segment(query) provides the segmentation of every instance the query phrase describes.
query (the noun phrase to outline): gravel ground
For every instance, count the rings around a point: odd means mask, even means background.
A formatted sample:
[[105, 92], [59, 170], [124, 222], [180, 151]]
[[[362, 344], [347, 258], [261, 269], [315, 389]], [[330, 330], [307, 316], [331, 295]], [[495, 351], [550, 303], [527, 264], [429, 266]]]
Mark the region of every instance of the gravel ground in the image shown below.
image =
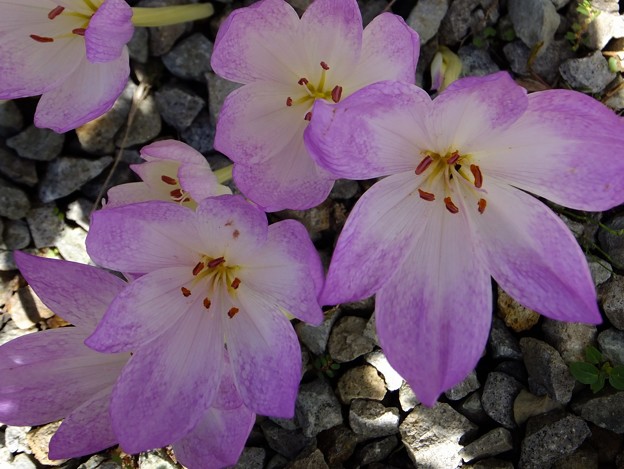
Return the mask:
[[[624, 393], [607, 386], [596, 395], [570, 375], [567, 364], [583, 359], [584, 348], [594, 344], [612, 365], [624, 364], [624, 235], [624, 211], [619, 207], [607, 213], [581, 213], [554, 207], [575, 234], [590, 264], [605, 321], [599, 327], [555, 322], [522, 307], [494, 285], [496, 303], [489, 343], [475, 371], [462, 383], [444, 394], [434, 408], [423, 407], [387, 362], [376, 341], [372, 299], [327, 310], [325, 323], [319, 328], [296, 324], [302, 346], [305, 371], [293, 421], [258, 418], [238, 468], [465, 468], [624, 468]], [[138, 148], [160, 138], [179, 138], [204, 154], [216, 170], [228, 161], [212, 149], [216, 116], [225, 96], [236, 86], [214, 75], [209, 64], [217, 26], [231, 10], [253, 2], [218, 2], [212, 19], [190, 24], [137, 31], [131, 43], [132, 76], [125, 93], [110, 112], [93, 122], [63, 136], [31, 126], [36, 99], [0, 102], [0, 345], [18, 336], [65, 324], [31, 296], [22, 294], [27, 287], [16, 270], [10, 251], [20, 249], [80, 262], [90, 262], [84, 248], [89, 215], [99, 194], [111, 185], [134, 180], [128, 165], [139, 161]], [[624, 108], [624, 89], [618, 53], [624, 49], [624, 18], [617, 0], [593, 0], [588, 16], [577, 13], [575, 0], [398, 0], [391, 5], [385, 0], [360, 0], [364, 22], [390, 7], [421, 34], [422, 47], [416, 82], [426, 89], [430, 86], [429, 65], [439, 45], [447, 46], [461, 57], [464, 75], [482, 75], [507, 69], [529, 91], [553, 88], [571, 88], [590, 94], [620, 113]], [[0, 468], [32, 469], [50, 465], [66, 468], [94, 469], [178, 467], [166, 449], [132, 457], [115, 448], [81, 459], [51, 462], [46, 457], [46, 446], [58, 423], [36, 428], [0, 425]], [[308, 228], [324, 260], [328, 262], [334, 242], [355, 200], [370, 186], [370, 182], [338, 181], [328, 200], [310, 211], [286, 211], [271, 215], [272, 219], [297, 218]], [[128, 3], [147, 6], [185, 3], [177, 0], [146, 0]], [[289, 0], [301, 12], [309, 0]], [[110, 175], [114, 159], [119, 163]]]

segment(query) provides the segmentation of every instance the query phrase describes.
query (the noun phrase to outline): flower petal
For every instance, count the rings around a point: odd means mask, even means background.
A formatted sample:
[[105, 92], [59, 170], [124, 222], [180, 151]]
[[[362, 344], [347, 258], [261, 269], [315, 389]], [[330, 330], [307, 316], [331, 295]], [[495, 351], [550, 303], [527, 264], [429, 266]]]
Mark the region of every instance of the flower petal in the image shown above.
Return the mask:
[[511, 184], [549, 199], [559, 204], [581, 210], [604, 211], [624, 202], [624, 160], [622, 153], [624, 146], [624, 120], [593, 98], [569, 90], [550, 90], [529, 95], [529, 107], [522, 117], [509, 129], [484, 141], [482, 145], [482, 169], [486, 175], [491, 173]]
[[204, 310], [191, 310], [182, 320], [176, 322], [176, 331], [163, 335], [137, 350], [123, 370], [113, 392], [111, 403], [111, 418], [114, 431], [125, 451], [132, 453], [165, 446], [187, 435], [200, 420], [214, 399], [220, 380], [223, 352], [223, 336], [222, 329], [214, 316]]
[[432, 149], [424, 118], [431, 107], [431, 101], [427, 93], [415, 86], [399, 82], [386, 81], [371, 85], [357, 92], [336, 105], [330, 105], [317, 101], [313, 110], [313, 118], [305, 133], [305, 143], [312, 156], [319, 164], [337, 177], [356, 179], [368, 179], [404, 171], [414, 170], [422, 158], [419, 152]]
[[562, 221], [549, 209], [533, 197], [513, 188], [491, 183], [488, 187], [487, 208], [483, 214], [475, 217], [482, 258], [494, 278], [505, 291], [524, 305], [553, 319], [575, 322], [601, 323], [601, 316], [597, 306], [595, 289], [584, 254], [573, 236]]
[[17, 264], [22, 274], [43, 302], [56, 314], [75, 325], [89, 331], [93, 330], [113, 299], [127, 285], [124, 281], [104, 270], [90, 266], [67, 261], [43, 258], [16, 251], [14, 255]]
[[147, 161], [158, 160], [162, 160], [167, 161], [172, 160], [181, 163], [199, 164], [198, 165], [207, 163], [205, 157], [199, 152], [192, 147], [180, 141], [169, 139], [165, 139], [152, 143], [141, 148], [140, 152], [140, 156]]
[[426, 219], [422, 218], [423, 227], [414, 239], [414, 246], [394, 274], [378, 292], [376, 298], [376, 313], [377, 331], [381, 345], [391, 365], [410, 385], [421, 402], [431, 407], [441, 393], [463, 380], [476, 365], [486, 344], [491, 320], [491, 282], [488, 272], [475, 254], [468, 225], [463, 215], [437, 211]]
[[199, 202], [209, 197], [224, 195], [231, 195], [232, 191], [226, 186], [219, 183], [216, 176], [213, 172], [206, 160], [203, 165], [187, 164], [182, 164], [178, 171], [178, 176], [181, 186], [185, 191], [189, 192], [191, 196], [195, 201]]
[[297, 33], [300, 21], [294, 9], [283, 0], [263, 0], [248, 7], [234, 10], [219, 29], [211, 59], [212, 69], [221, 76], [229, 80], [241, 83], [247, 83], [258, 80], [265, 80], [286, 83], [296, 83], [302, 70], [301, 57], [300, 37]]
[[[156, 200], [159, 194], [155, 194], [148, 185], [143, 182], [137, 182], [133, 183], [127, 183], [114, 186], [109, 189], [106, 196], [106, 204], [102, 207], [107, 209], [131, 204]], [[157, 200], [164, 200], [164, 196]]]
[[131, 7], [127, 4], [125, 0], [105, 0], [92, 17], [86, 30], [85, 35], [86, 57], [92, 63], [103, 63], [110, 62], [118, 58], [123, 53], [125, 46], [133, 36], [134, 28], [131, 20], [133, 13]]
[[424, 229], [426, 218], [433, 215], [434, 204], [421, 200], [416, 192], [417, 186], [413, 172], [392, 175], [373, 185], [356, 203], [341, 233], [334, 251], [321, 298], [321, 304], [335, 304], [360, 300], [376, 293], [394, 274], [399, 267], [413, 239], [417, 238]]
[[110, 109], [125, 87], [129, 76], [129, 60], [128, 51], [125, 47], [118, 59], [105, 63], [90, 63], [84, 55], [76, 70], [58, 87], [44, 93], [39, 102], [35, 116], [35, 126], [49, 128], [60, 133], [76, 128], [100, 116]]

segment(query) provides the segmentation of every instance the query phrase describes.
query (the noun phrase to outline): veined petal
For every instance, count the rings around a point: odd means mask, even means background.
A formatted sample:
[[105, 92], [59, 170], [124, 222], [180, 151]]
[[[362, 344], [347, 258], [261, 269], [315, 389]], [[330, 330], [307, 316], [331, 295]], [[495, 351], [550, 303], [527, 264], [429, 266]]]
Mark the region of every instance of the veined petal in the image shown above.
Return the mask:
[[129, 76], [129, 60], [128, 51], [125, 47], [120, 56], [116, 59], [106, 63], [90, 63], [84, 55], [78, 66], [73, 72], [59, 87], [44, 93], [39, 102], [35, 116], [35, 126], [49, 128], [60, 133], [76, 128], [100, 116], [110, 109], [125, 87]]
[[470, 231], [464, 215], [437, 211], [426, 218], [420, 217], [423, 227], [413, 241], [413, 247], [403, 259], [395, 273], [376, 295], [376, 323], [380, 344], [393, 368], [409, 383], [417, 396], [425, 405], [432, 406], [441, 393], [463, 380], [476, 365], [486, 344], [491, 320], [492, 300], [490, 276], [473, 248]]
[[172, 445], [178, 461], [186, 467], [207, 469], [227, 467], [236, 464], [244, 448], [247, 439], [255, 422], [255, 414], [243, 405], [237, 408], [227, 410], [212, 408], [207, 411], [197, 426], [185, 437]]
[[213, 408], [225, 410], [230, 410], [238, 408], [244, 405], [242, 400], [237, 390], [233, 372], [227, 351], [224, 348], [224, 360], [221, 378], [217, 395], [212, 405]]
[[489, 138], [481, 143], [482, 152], [479, 153], [484, 174], [492, 174], [512, 185], [572, 208], [591, 211], [604, 211], [624, 202], [624, 120], [593, 98], [568, 90], [550, 90], [531, 94], [528, 98], [529, 107], [522, 117], [507, 130]]
[[113, 391], [110, 410], [113, 429], [124, 451], [132, 453], [165, 446], [179, 440], [190, 432], [200, 420], [213, 401], [220, 381], [223, 357], [223, 331], [217, 319], [221, 311], [211, 314], [203, 308], [188, 312], [182, 320], [176, 323], [176, 330], [171, 333], [162, 335], [136, 351], [122, 372]]
[[202, 247], [198, 240], [194, 211], [172, 203], [153, 201], [97, 211], [92, 215], [91, 228], [87, 237], [87, 247], [89, 254], [94, 261], [109, 268], [124, 272], [145, 273], [159, 268], [194, 265], [197, 261], [197, 253], [201, 252]]
[[323, 285], [323, 270], [319, 256], [304, 226], [293, 220], [285, 220], [269, 226], [269, 234], [267, 242], [262, 249], [245, 268], [245, 283], [259, 294], [266, 295], [278, 306], [299, 319], [317, 325], [322, 322], [323, 316], [317, 297]]
[[85, 35], [86, 57], [92, 63], [105, 63], [118, 59], [125, 49], [125, 45], [129, 42], [132, 37], [134, 29], [131, 19], [133, 14], [131, 7], [127, 4], [125, 0], [105, 0], [92, 17], [86, 30]]
[[341, 233], [334, 251], [321, 298], [321, 304], [335, 304], [363, 299], [372, 295], [385, 285], [399, 268], [412, 241], [420, 236], [425, 227], [425, 221], [434, 214], [436, 208], [434, 203], [423, 201], [415, 190], [417, 186], [413, 172], [405, 172], [390, 176], [373, 185], [356, 203]]
[[181, 163], [187, 163], [200, 165], [207, 164], [206, 158], [199, 152], [192, 147], [179, 141], [170, 139], [156, 141], [155, 142], [141, 148], [140, 153], [141, 157], [147, 161], [160, 160], [170, 161], [171, 160]]
[[201, 165], [189, 164], [182, 164], [178, 171], [178, 177], [182, 188], [189, 193], [194, 200], [199, 202], [206, 198], [221, 195], [231, 195], [233, 191], [224, 185], [219, 183], [215, 175], [207, 162]]
[[244, 283], [239, 288], [237, 297], [240, 304], [240, 311], [230, 318], [223, 318], [228, 351], [238, 391], [245, 405], [255, 412], [265, 415], [283, 418], [291, 418], [294, 414], [295, 401], [301, 374], [301, 353], [297, 337], [292, 326], [286, 317], [271, 300], [260, 293], [246, 287]]
[[43, 258], [16, 251], [14, 255], [17, 264], [22, 274], [40, 298], [53, 312], [72, 324], [88, 331], [93, 330], [113, 299], [127, 285], [124, 281], [104, 270], [90, 266], [67, 261]]
[[421, 151], [431, 149], [432, 144], [427, 133], [425, 118], [431, 107], [431, 101], [427, 93], [413, 85], [399, 82], [386, 81], [371, 85], [350, 96], [336, 105], [317, 102], [313, 109], [313, 118], [305, 133], [305, 143], [312, 156], [319, 164], [337, 177], [356, 179], [368, 179], [404, 171], [414, 170], [422, 158]]
[[420, 50], [420, 42], [418, 34], [406, 24], [402, 17], [389, 13], [383, 13], [371, 21], [369, 25], [364, 29], [361, 59], [356, 68], [349, 77], [345, 87], [348, 92], [357, 90], [367, 85], [384, 80], [396, 80], [413, 84], [415, 80], [415, 72]]
[[488, 187], [487, 208], [483, 214], [474, 216], [481, 257], [491, 274], [504, 290], [524, 305], [553, 319], [575, 322], [601, 323], [601, 316], [597, 306], [595, 290], [584, 254], [573, 236], [562, 221], [550, 210], [535, 198], [521, 191], [492, 182]]
[[109, 413], [109, 406], [113, 382], [111, 382], [110, 386], [97, 392], [91, 399], [79, 406], [67, 416], [51, 440], [49, 446], [49, 459], [57, 459], [74, 458], [98, 452], [106, 448], [116, 445], [118, 441], [112, 429]]
[[[62, 6], [69, 11], [81, 13], [89, 16], [93, 14], [93, 9], [83, 0], [54, 0], [53, 4]], [[99, 7], [105, 0], [92, 0], [91, 2], [95, 7]]]
[[234, 10], [219, 29], [211, 59], [211, 66], [215, 72], [226, 79], [241, 83], [248, 83], [259, 80], [264, 80], [285, 83], [296, 83], [303, 68], [301, 61], [303, 45], [298, 32], [300, 20], [294, 9], [283, 0], [263, 0], [248, 7]]
[[[157, 199], [156, 196], [161, 194], [155, 194], [147, 184], [143, 182], [136, 182], [117, 185], [110, 188], [107, 193], [105, 205], [102, 207], [107, 209], [135, 203], [145, 202]], [[164, 195], [157, 200], [170, 200], [170, 198], [165, 199]]]

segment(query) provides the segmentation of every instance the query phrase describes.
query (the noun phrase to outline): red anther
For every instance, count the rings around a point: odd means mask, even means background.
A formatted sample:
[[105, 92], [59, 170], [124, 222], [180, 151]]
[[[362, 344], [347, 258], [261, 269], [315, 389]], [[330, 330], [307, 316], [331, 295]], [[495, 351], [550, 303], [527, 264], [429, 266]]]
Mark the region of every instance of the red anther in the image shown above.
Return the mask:
[[52, 20], [58, 16], [63, 12], [65, 8], [61, 6], [58, 6], [56, 7], [48, 13], [48, 17], [51, 21]]
[[340, 100], [343, 89], [342, 87], [337, 85], [332, 89], [331, 96], [332, 100], [336, 103], [338, 103]]
[[287, 97], [286, 104], [286, 105], [290, 107], [291, 105], [292, 107], [293, 101], [291, 97]]
[[482, 186], [483, 179], [482, 174], [479, 167], [477, 165], [471, 164], [470, 169], [474, 177], [474, 184], [476, 188], [481, 188]]
[[205, 265], [204, 263], [200, 261], [195, 267], [194, 267], [192, 272], [193, 276], [196, 276], [204, 269]]
[[227, 314], [230, 319], [234, 317], [239, 311], [239, 309], [235, 307], [232, 307], [228, 312]]
[[191, 200], [191, 198], [189, 197], [187, 197], [183, 199], [182, 202], [183, 203], [190, 202]]
[[427, 192], [420, 189], [418, 189], [419, 197], [427, 201], [434, 201], [435, 199], [435, 195], [432, 193]]
[[485, 199], [481, 198], [478, 202], [478, 212], [481, 214], [483, 214], [487, 205], [487, 201]]
[[312, 112], [307, 112], [305, 116], [304, 115], [304, 120], [309, 121], [311, 121], [312, 117]]
[[455, 151], [454, 151], [448, 159], [447, 162], [447, 164], [451, 165], [455, 164], [460, 157], [460, 156], [459, 152]]
[[209, 309], [211, 305], [211, 303], [210, 299], [206, 297], [203, 301], [203, 306], [207, 309]]
[[32, 34], [29, 36], [34, 40], [38, 42], [45, 43], [53, 42], [54, 40], [53, 38], [49, 37], [45, 37]]
[[459, 210], [457, 206], [452, 202], [451, 197], [445, 197], [444, 200], [445, 205], [447, 209], [450, 213], [455, 214], [459, 212]]
[[433, 161], [433, 159], [431, 156], [427, 155], [421, 161], [417, 167], [414, 174], [418, 175], [422, 174], [430, 165]]
[[239, 278], [236, 277], [232, 282], [231, 286], [233, 289], [237, 289], [239, 286], [241, 282]]
[[161, 178], [161, 180], [165, 183], [169, 185], [177, 185], [177, 183], [178, 183], [176, 179], [166, 175], [162, 175]]
[[240, 233], [240, 231], [238, 230], [234, 230], [232, 234], [232, 236], [235, 240], [236, 239], [239, 237]]
[[86, 30], [85, 28], [77, 28], [72, 30], [72, 33], [81, 36], [85, 36]]
[[191, 291], [187, 288], [183, 287], [181, 287], [181, 291], [184, 297], [189, 297], [191, 295]]
[[177, 188], [179, 189], [172, 190], [170, 193], [170, 196], [176, 199], [181, 199], [184, 195], [181, 189]]
[[302, 78], [298, 80], [298, 84], [304, 86], [302, 85], [307, 85], [309, 82], [306, 78]]
[[218, 257], [220, 258], [216, 258], [208, 262], [208, 264], [207, 264], [209, 268], [214, 268], [225, 262], [225, 261], [224, 257]]
[[323, 61], [321, 63], [320, 61], [320, 66], [325, 70], [329, 70], [329, 66]]

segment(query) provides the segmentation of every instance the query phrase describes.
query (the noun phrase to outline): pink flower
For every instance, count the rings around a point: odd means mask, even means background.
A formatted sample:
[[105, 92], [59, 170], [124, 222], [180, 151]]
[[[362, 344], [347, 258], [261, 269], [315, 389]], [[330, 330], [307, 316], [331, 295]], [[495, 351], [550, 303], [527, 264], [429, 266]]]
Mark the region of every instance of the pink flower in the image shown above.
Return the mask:
[[461, 381], [474, 368], [486, 344], [491, 319], [492, 295], [490, 275], [519, 302], [552, 319], [593, 323], [601, 322], [594, 287], [583, 252], [560, 218], [525, 190], [574, 209], [602, 211], [624, 202], [624, 122], [607, 108], [583, 94], [565, 90], [545, 91], [529, 95], [505, 73], [456, 81], [433, 102], [425, 92], [411, 85], [394, 82], [377, 83], [333, 107], [316, 104], [307, 142], [320, 163], [338, 177], [365, 179], [386, 176], [362, 196], [351, 213], [337, 243], [320, 302], [330, 304], [356, 300], [375, 294], [378, 337], [392, 366], [409, 382], [422, 402], [432, 406], [441, 392]]
[[133, 450], [162, 446], [185, 435], [197, 424], [202, 412], [213, 404], [224, 367], [223, 350], [227, 348], [237, 390], [245, 406], [257, 413], [291, 418], [301, 373], [301, 358], [298, 340], [285, 313], [290, 313], [300, 319], [318, 324], [323, 316], [316, 297], [322, 286], [322, 269], [318, 255], [302, 224], [289, 220], [268, 226], [266, 215], [238, 196], [224, 196], [203, 199], [195, 211], [167, 202], [147, 202], [102, 210], [94, 214], [87, 242], [89, 254], [99, 264], [119, 271], [143, 274], [115, 298], [95, 332], [85, 343], [97, 350], [106, 353], [132, 351], [133, 355], [123, 370], [112, 395], [111, 406], [112, 425], [123, 446]]
[[231, 194], [231, 189], [219, 183], [209, 164], [203, 155], [184, 143], [173, 140], [162, 140], [141, 148], [140, 155], [147, 162], [130, 167], [140, 176], [143, 182], [130, 183], [115, 186], [108, 191], [106, 208], [153, 200], [172, 201], [191, 208], [196, 208], [197, 202], [207, 197], [227, 194]]
[[11, 99], [42, 94], [35, 116], [35, 126], [50, 128], [58, 132], [65, 132], [81, 125], [105, 113], [112, 105], [125, 87], [129, 74], [129, 59], [126, 44], [133, 35], [132, 10], [124, 0], [0, 0], [0, 99]]
[[234, 181], [243, 193], [267, 211], [310, 208], [322, 202], [329, 194], [335, 178], [315, 164], [304, 146], [303, 135], [313, 115], [310, 111], [315, 101], [337, 102], [364, 86], [380, 80], [393, 79], [414, 82], [419, 49], [418, 35], [397, 16], [387, 13], [378, 16], [362, 32], [362, 21], [356, 0], [315, 0], [300, 19], [292, 7], [282, 0], [262, 0], [249, 7], [235, 10], [222, 25], [217, 36], [211, 62], [216, 73], [228, 79], [246, 85], [229, 94], [220, 113], [214, 147], [234, 161]]
[[[123, 290], [125, 282], [104, 270], [70, 262], [40, 258], [16, 252], [15, 257], [22, 273], [45, 304], [64, 318], [73, 322], [76, 327], [66, 327], [23, 336], [0, 347], [0, 371], [2, 375], [0, 386], [0, 420], [11, 425], [38, 425], [65, 419], [50, 441], [49, 457], [53, 459], [78, 457], [97, 452], [117, 444], [118, 440], [112, 429], [109, 413], [109, 404], [113, 386], [131, 354], [102, 354], [88, 348], [82, 343], [93, 330], [113, 298]], [[224, 370], [215, 402], [201, 417], [197, 426], [179, 440], [170, 440], [179, 461], [189, 468], [199, 469], [228, 466], [237, 462], [255, 420], [255, 414], [245, 407], [237, 393], [226, 356]], [[147, 405], [158, 409], [159, 402], [151, 401]], [[131, 441], [125, 451], [134, 451], [134, 445]], [[160, 426], [166, 428], [166, 422], [160, 422]]]

